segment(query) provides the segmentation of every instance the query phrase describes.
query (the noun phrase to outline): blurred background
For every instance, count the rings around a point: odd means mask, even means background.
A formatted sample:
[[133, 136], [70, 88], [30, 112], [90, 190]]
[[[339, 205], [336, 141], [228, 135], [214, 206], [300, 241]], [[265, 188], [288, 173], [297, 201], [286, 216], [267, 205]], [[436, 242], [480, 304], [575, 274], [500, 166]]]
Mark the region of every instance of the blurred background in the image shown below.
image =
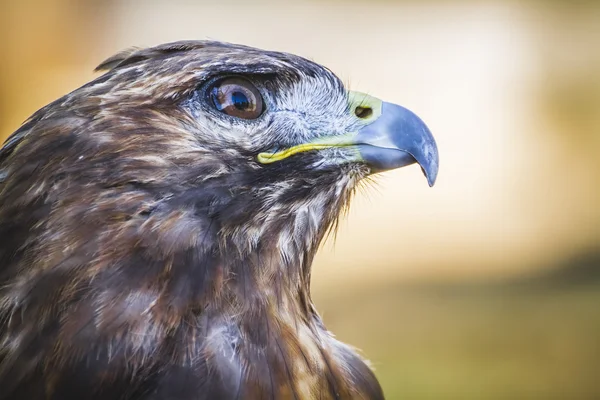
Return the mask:
[[266, 1], [32, 0], [2, 0], [0, 7], [0, 139], [7, 137], [34, 111], [95, 77], [93, 68], [110, 55], [132, 46], [147, 46], [183, 39], [217, 39], [299, 54], [323, 64], [337, 73], [350, 87], [408, 107], [425, 119], [438, 141], [441, 163], [437, 185], [431, 190], [416, 166], [380, 175], [376, 185], [359, 194], [335, 239], [324, 244], [314, 267], [313, 294], [319, 310], [336, 336], [360, 349], [373, 362], [388, 399], [600, 399], [600, 39], [600, 1], [433, 1]]

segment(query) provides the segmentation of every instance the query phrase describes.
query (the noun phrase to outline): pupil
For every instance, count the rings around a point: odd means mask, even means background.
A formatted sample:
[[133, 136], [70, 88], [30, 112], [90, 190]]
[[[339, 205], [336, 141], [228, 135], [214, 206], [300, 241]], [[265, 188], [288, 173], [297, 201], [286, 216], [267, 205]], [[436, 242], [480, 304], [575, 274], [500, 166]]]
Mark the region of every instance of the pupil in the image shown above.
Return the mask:
[[246, 110], [250, 107], [249, 101], [247, 97], [244, 93], [240, 92], [233, 92], [231, 96], [232, 104], [239, 110]]

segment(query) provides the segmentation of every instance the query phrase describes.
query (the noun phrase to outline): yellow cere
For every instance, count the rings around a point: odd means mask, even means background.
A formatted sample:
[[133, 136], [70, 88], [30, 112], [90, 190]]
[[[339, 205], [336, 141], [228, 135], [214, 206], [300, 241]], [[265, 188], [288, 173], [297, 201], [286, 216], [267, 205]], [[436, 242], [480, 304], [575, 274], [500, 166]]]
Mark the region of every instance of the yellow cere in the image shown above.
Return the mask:
[[349, 91], [348, 94], [349, 110], [353, 113], [358, 108], [368, 108], [372, 109], [372, 113], [367, 117], [361, 119], [368, 123], [375, 121], [381, 115], [382, 109], [382, 101], [379, 99], [369, 95], [365, 93], [353, 91]]

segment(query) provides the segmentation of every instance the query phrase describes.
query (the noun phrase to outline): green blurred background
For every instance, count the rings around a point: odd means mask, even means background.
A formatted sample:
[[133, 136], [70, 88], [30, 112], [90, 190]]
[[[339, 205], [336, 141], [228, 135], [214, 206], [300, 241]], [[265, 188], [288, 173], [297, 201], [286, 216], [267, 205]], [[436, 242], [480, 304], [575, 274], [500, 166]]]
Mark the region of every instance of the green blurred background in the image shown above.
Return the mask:
[[35, 110], [94, 77], [93, 68], [105, 58], [129, 46], [145, 46], [173, 40], [212, 38], [300, 54], [330, 67], [352, 88], [410, 107], [427, 122], [437, 139], [442, 162], [437, 185], [431, 190], [415, 166], [379, 176], [376, 185], [360, 192], [334, 242], [325, 243], [315, 264], [312, 294], [328, 326], [341, 339], [357, 347], [371, 360], [389, 399], [600, 399], [600, 79], [600, 1], [592, 1], [279, 1], [153, 1], [1, 0], [0, 13], [0, 138], [4, 138]]

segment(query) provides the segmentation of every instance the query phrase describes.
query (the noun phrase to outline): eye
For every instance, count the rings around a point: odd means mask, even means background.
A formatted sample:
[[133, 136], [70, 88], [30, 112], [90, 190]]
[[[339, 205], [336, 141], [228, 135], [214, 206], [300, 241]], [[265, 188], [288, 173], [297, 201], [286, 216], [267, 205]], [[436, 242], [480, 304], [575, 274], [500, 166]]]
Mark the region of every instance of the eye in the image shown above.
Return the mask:
[[217, 110], [230, 116], [250, 120], [258, 118], [263, 113], [263, 100], [260, 93], [254, 85], [247, 80], [238, 77], [232, 78], [225, 78], [216, 82], [210, 87], [208, 92], [209, 100]]

